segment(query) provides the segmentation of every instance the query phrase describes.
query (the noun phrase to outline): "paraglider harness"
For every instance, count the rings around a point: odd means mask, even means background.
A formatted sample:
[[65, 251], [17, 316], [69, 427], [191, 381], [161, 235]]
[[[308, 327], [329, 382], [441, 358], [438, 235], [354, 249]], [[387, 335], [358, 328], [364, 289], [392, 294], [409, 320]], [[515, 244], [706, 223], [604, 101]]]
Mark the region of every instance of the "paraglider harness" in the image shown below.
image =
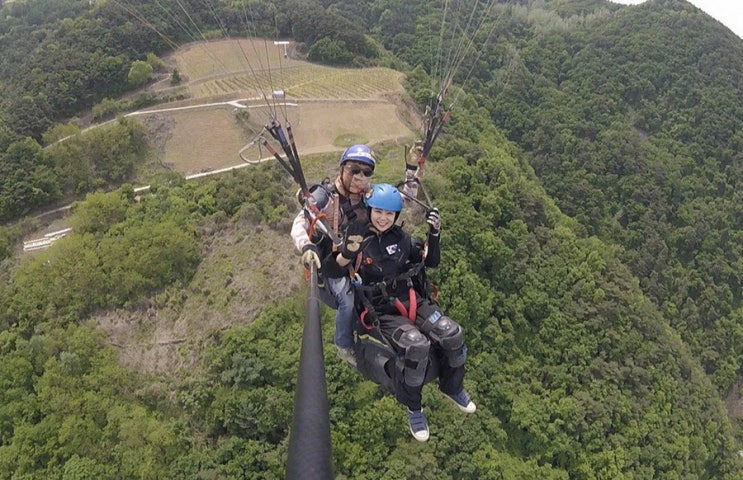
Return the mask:
[[[391, 278], [387, 278], [381, 281], [364, 285], [357, 280], [353, 282], [355, 290], [360, 323], [357, 328], [356, 356], [358, 370], [365, 376], [393, 394], [395, 390], [394, 382], [396, 366], [400, 359], [399, 354], [382, 332], [380, 326], [380, 317], [394, 313], [382, 313], [377, 310], [386, 304], [414, 325], [418, 311], [418, 302], [423, 299], [435, 301], [435, 288], [431, 287], [426, 279], [425, 258], [421, 258], [421, 261], [414, 264], [406, 271]], [[436, 356], [431, 352], [429, 356], [429, 366], [426, 371], [425, 383], [438, 377], [440, 371]], [[408, 308], [394, 293], [399, 292], [398, 288], [401, 284], [407, 286], [409, 294]]]
[[[342, 232], [341, 223], [348, 224], [356, 220], [358, 216], [357, 206], [353, 205], [347, 200], [343, 200], [336, 187], [327, 177], [322, 182], [310, 185], [308, 189], [312, 193], [321, 188], [327, 197], [327, 202], [334, 202], [332, 221], [328, 221], [328, 216], [323, 212], [327, 205], [320, 202], [317, 214], [313, 214], [304, 209], [309, 221], [308, 235], [311, 241], [318, 246], [321, 260], [324, 268], [329, 262], [332, 266], [335, 262], [332, 254], [338, 251], [339, 242], [334, 241], [332, 237], [326, 234], [325, 228], [318, 222], [325, 222], [324, 225], [332, 232]], [[300, 197], [300, 203], [305, 199]]]
[[[359, 305], [361, 327], [368, 331], [378, 329], [380, 314], [374, 305], [380, 305], [385, 301], [402, 316], [407, 318], [411, 323], [415, 322], [417, 314], [418, 295], [421, 294], [423, 298], [435, 301], [435, 289], [428, 283], [424, 267], [426, 258], [423, 258], [408, 270], [392, 278], [369, 284], [362, 284], [357, 278], [353, 283], [357, 293], [357, 301]], [[408, 286], [408, 309], [399, 297], [395, 296], [390, 292], [398, 292], [398, 286], [402, 283]]]

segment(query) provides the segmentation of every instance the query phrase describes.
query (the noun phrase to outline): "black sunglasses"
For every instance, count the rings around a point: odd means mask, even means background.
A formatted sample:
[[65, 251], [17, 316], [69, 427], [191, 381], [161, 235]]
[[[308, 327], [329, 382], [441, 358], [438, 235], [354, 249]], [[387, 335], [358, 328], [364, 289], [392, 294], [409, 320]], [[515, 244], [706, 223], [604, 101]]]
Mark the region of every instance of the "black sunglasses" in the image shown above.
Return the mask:
[[355, 176], [362, 172], [365, 177], [371, 177], [373, 174], [373, 169], [367, 168], [363, 168], [353, 165], [348, 165], [346, 166], [350, 173]]

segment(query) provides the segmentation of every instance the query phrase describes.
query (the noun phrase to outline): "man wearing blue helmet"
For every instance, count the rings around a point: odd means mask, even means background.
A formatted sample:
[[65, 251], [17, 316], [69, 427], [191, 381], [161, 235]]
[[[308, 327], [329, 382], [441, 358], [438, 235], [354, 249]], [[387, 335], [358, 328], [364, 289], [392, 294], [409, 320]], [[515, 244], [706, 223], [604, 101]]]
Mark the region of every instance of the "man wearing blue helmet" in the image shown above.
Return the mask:
[[[313, 264], [319, 269], [324, 282], [323, 301], [333, 308], [337, 308], [334, 341], [339, 358], [356, 367], [356, 360], [354, 354], [354, 322], [356, 315], [354, 304], [354, 297], [347, 269], [340, 267], [335, 261], [334, 254], [338, 249], [328, 238], [312, 228], [311, 220], [307, 217], [303, 209], [294, 219], [291, 234], [295, 248], [302, 254], [301, 261], [307, 269]], [[351, 221], [358, 220], [364, 223], [368, 221], [367, 212], [363, 202], [363, 196], [368, 188], [370, 179], [376, 166], [376, 159], [370, 147], [358, 143], [346, 149], [341, 156], [339, 163], [340, 170], [334, 181], [327, 180], [310, 188], [315, 203], [326, 219], [328, 225], [338, 234], [344, 231], [346, 225]]]
[[[368, 208], [369, 224], [357, 220], [347, 226], [341, 248], [335, 259], [341, 267], [354, 266], [357, 276], [356, 290], [364, 310], [361, 318], [364, 329], [377, 331], [394, 353], [394, 358], [387, 362], [385, 369], [391, 377], [391, 385], [397, 399], [407, 407], [410, 430], [416, 440], [425, 441], [430, 437], [427, 421], [422, 409], [421, 398], [423, 384], [430, 378], [431, 369], [437, 369], [440, 391], [464, 413], [473, 413], [477, 408], [463, 387], [466, 353], [462, 327], [447, 316], [433, 300], [425, 278], [425, 268], [438, 266], [440, 259], [440, 243], [441, 222], [437, 209], [429, 209], [427, 216], [429, 227], [426, 241], [412, 237], [395, 223], [403, 206], [403, 198], [395, 186], [380, 183], [367, 193], [365, 201]], [[366, 373], [366, 356], [360, 355], [359, 369]]]

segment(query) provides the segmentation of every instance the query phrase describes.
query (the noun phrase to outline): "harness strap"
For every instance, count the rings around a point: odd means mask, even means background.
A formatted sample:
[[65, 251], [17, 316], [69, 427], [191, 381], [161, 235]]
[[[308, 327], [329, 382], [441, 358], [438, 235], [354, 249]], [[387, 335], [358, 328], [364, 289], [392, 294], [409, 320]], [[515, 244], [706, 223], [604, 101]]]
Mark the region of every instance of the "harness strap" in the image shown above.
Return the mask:
[[327, 218], [325, 214], [321, 212], [312, 218], [308, 231], [308, 235], [311, 240], [314, 236], [316, 223], [322, 219]]
[[[411, 323], [415, 322], [417, 315], [417, 294], [413, 286], [412, 278], [416, 275], [418, 275], [423, 267], [423, 261], [417, 264], [409, 270], [391, 280], [385, 280], [371, 284], [363, 285], [358, 281], [354, 281], [358, 276], [353, 270], [357, 270], [361, 262], [361, 255], [359, 255], [354, 269], [349, 268], [354, 286], [360, 294], [359, 297], [364, 308], [360, 315], [361, 325], [368, 330], [372, 330], [377, 327], [378, 322], [376, 310], [367, 296], [367, 293], [379, 292], [383, 298], [387, 298], [390, 305], [394, 306], [400, 315], [407, 318]], [[387, 286], [391, 283], [395, 283], [401, 280], [406, 280], [409, 287], [408, 293], [409, 297], [409, 308], [405, 308], [405, 306], [399, 299], [388, 294]], [[366, 316], [372, 317], [372, 323], [366, 323]]]
[[390, 303], [392, 303], [398, 311], [399, 312], [401, 316], [408, 317], [408, 312], [407, 310], [400, 300], [396, 297], [390, 297]]
[[361, 277], [357, 273], [362, 261], [362, 254], [357, 254], [355, 263], [349, 263], [346, 267], [349, 274], [350, 279], [352, 283], [355, 287], [359, 287], [362, 285], [362, 281]]
[[[373, 306], [370, 301], [366, 296], [365, 291], [360, 291], [359, 297], [364, 308], [360, 315], [360, 322], [366, 330], [371, 330], [375, 329], [378, 325], [378, 317], [376, 312]], [[366, 320], [367, 314], [370, 318], [372, 323], [367, 323]]]
[[416, 293], [414, 289], [411, 284], [409, 291], [409, 300], [410, 298], [408, 317], [411, 323], [414, 323], [417, 316], [417, 298]]
[[[363, 311], [361, 312], [360, 317], [360, 322], [361, 324], [365, 329], [370, 331], [374, 329], [375, 327], [374, 323], [370, 324], [367, 324], [365, 320], [366, 316], [371, 313], [369, 309], [368, 307], [365, 307]], [[374, 317], [376, 315], [372, 314], [370, 316], [370, 317]]]
[[412, 285], [409, 289], [409, 309], [406, 309], [403, 303], [396, 297], [390, 297], [390, 303], [392, 303], [401, 315], [407, 318], [412, 323], [414, 323], [417, 315], [417, 296], [415, 291]]
[[[423, 267], [423, 262], [420, 262], [407, 271], [393, 278], [377, 282], [364, 285], [357, 285], [358, 288], [364, 291], [371, 292], [379, 291], [385, 297], [390, 297], [387, 292], [387, 286], [402, 280], [405, 280], [411, 289], [412, 291], [412, 278], [419, 274]], [[355, 268], [357, 270], [362, 260], [359, 255]]]
[[[337, 235], [339, 232], [339, 224], [340, 200], [338, 194], [331, 196], [331, 200], [333, 203], [334, 214], [333, 217], [333, 230]], [[332, 251], [334, 252], [338, 251], [338, 246], [334, 244], [332, 246]]]

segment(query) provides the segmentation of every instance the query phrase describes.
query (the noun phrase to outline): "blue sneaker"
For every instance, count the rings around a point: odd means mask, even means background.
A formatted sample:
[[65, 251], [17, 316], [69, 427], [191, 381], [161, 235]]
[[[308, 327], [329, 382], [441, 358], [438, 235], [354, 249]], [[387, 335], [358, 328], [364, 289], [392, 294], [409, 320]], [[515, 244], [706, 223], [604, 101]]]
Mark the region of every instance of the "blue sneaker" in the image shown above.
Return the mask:
[[454, 395], [444, 394], [447, 398], [453, 401], [462, 412], [469, 413], [474, 413], [476, 410], [476, 405], [472, 401], [468, 393], [463, 389], [459, 393]]
[[410, 430], [414, 438], [423, 443], [429, 439], [429, 431], [427, 421], [423, 410], [412, 411], [408, 409], [408, 421]]

